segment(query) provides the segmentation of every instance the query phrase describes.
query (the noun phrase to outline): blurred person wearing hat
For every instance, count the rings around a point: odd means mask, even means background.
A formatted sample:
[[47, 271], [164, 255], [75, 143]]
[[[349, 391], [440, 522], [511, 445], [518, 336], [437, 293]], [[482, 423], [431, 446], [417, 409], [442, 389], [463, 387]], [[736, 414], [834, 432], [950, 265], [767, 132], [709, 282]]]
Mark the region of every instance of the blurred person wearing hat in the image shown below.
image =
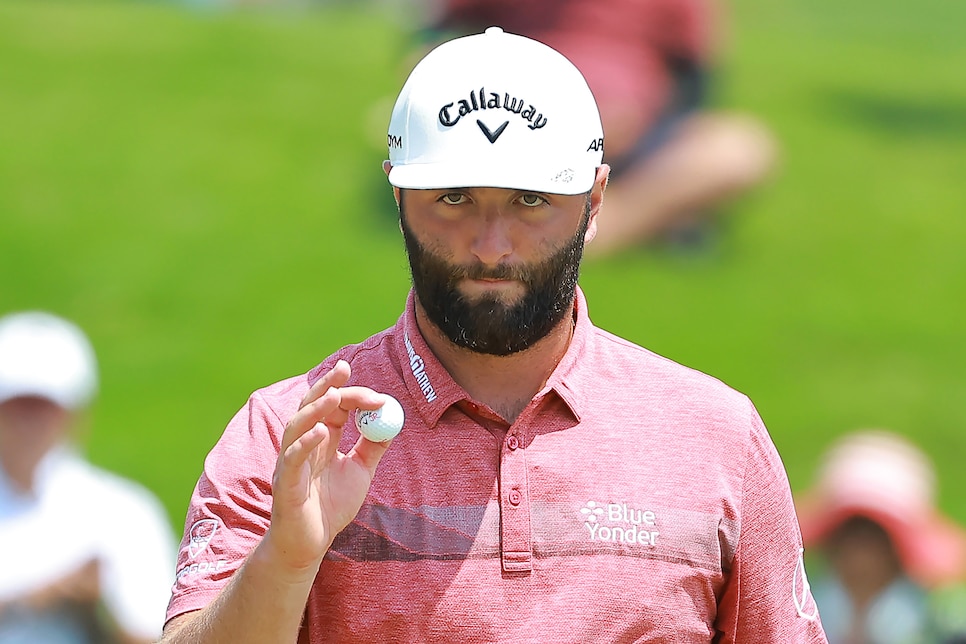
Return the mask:
[[960, 585], [966, 572], [966, 532], [939, 512], [935, 505], [936, 474], [926, 454], [906, 438], [885, 430], [863, 430], [844, 435], [829, 448], [821, 464], [815, 487], [798, 498], [798, 509], [804, 540], [823, 561], [824, 567], [812, 589], [822, 614], [830, 644], [892, 644], [966, 641], [966, 604], [959, 607], [958, 616], [948, 608], [950, 597], [963, 597]]
[[[599, 111], [586, 81], [571, 61], [544, 44], [490, 26], [485, 32], [443, 43], [418, 62], [399, 94], [388, 125], [386, 173], [399, 209], [399, 225], [409, 257], [412, 286], [397, 324], [357, 344], [345, 346], [306, 373], [260, 388], [235, 415], [207, 457], [188, 510], [163, 642], [541, 642], [744, 642], [820, 644], [826, 641], [804, 572], [801, 538], [787, 477], [774, 445], [751, 400], [720, 382], [595, 327], [577, 282], [583, 249], [596, 233], [608, 177]], [[375, 443], [357, 430], [352, 415], [382, 406], [388, 394], [399, 401], [406, 415], [401, 434]], [[353, 266], [320, 267], [306, 295], [312, 302], [325, 301], [325, 282], [349, 276]]]
[[166, 600], [173, 578], [174, 545], [170, 525], [158, 500], [142, 486], [91, 465], [76, 450], [74, 435], [97, 390], [97, 367], [93, 348], [84, 333], [75, 324], [45, 312], [21, 312], [0, 317], [0, 600], [0, 644], [28, 644], [142, 643], [155, 641], [160, 634]]

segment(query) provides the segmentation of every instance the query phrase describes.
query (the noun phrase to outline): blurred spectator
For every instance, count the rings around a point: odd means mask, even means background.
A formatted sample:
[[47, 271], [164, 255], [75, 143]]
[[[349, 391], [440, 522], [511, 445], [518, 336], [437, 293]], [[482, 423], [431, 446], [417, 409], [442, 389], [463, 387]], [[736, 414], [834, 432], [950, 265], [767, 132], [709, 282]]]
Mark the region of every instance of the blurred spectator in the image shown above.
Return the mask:
[[87, 337], [73, 324], [47, 313], [27, 312], [0, 317], [0, 602], [0, 644], [134, 643], [155, 641], [159, 637], [173, 577], [174, 549], [172, 528], [157, 499], [139, 485], [91, 466], [71, 445], [71, 438], [97, 388], [96, 358]]
[[763, 181], [773, 165], [775, 153], [772, 137], [765, 127], [749, 116], [709, 110], [706, 95], [720, 35], [714, 0], [510, 0], [436, 0], [430, 13], [434, 31], [448, 35], [479, 32], [492, 25], [545, 42], [567, 56], [584, 74], [600, 106], [606, 142], [604, 161], [613, 167], [607, 194], [607, 216], [601, 218], [596, 239], [586, 248], [589, 255], [607, 253], [654, 239], [688, 240], [722, 204]]
[[966, 603], [955, 604], [966, 598], [961, 584], [966, 567], [966, 532], [939, 513], [935, 505], [935, 473], [926, 455], [905, 438], [880, 430], [855, 432], [840, 439], [827, 451], [814, 489], [799, 497], [799, 518], [806, 547], [817, 548], [823, 566], [812, 588], [830, 644], [954, 643], [966, 641]]

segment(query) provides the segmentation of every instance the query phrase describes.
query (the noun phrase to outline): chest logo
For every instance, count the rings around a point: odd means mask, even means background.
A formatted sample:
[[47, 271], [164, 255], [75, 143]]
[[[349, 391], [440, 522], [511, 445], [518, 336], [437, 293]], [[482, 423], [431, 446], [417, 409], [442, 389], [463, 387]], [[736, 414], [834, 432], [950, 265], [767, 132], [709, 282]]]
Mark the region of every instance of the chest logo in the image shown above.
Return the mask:
[[634, 544], [650, 547], [656, 546], [660, 533], [658, 529], [658, 518], [655, 512], [634, 507], [626, 503], [602, 503], [590, 500], [580, 510], [581, 517], [588, 532], [591, 541]]

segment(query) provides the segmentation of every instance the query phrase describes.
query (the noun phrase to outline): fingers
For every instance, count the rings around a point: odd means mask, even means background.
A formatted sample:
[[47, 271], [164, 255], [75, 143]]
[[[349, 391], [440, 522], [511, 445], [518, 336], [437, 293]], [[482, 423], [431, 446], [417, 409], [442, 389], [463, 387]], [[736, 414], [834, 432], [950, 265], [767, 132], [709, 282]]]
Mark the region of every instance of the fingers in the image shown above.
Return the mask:
[[296, 448], [289, 458], [294, 458], [294, 462], [304, 462], [304, 455], [300, 458], [296, 455], [310, 452], [328, 438], [323, 455], [326, 462], [333, 457], [341, 439], [342, 428], [356, 409], [375, 410], [384, 403], [386, 397], [367, 387], [345, 385], [351, 375], [351, 368], [345, 360], [339, 360], [332, 369], [322, 375], [310, 388], [301, 401], [299, 410], [290, 419], [284, 431], [280, 448], [281, 455], [287, 454], [292, 446]]
[[[338, 410], [341, 399], [338, 389], [329, 387], [317, 398], [303, 405], [291, 418], [285, 428], [279, 450], [284, 453], [297, 440], [317, 424], [326, 420], [329, 415]], [[335, 425], [334, 421], [326, 424], [330, 427], [337, 426], [341, 427], [342, 422]]]
[[292, 441], [289, 446], [280, 453], [280, 461], [284, 463], [288, 469], [294, 469], [302, 466], [313, 452], [321, 445], [325, 444], [323, 448], [323, 458], [326, 462], [333, 457], [341, 439], [341, 430], [333, 431], [323, 423], [317, 423]]
[[[356, 409], [377, 409], [385, 403], [386, 396], [366, 387], [354, 386], [338, 388], [333, 387], [298, 411], [290, 421], [285, 430], [280, 458], [285, 464], [285, 469], [290, 471], [301, 467], [315, 450], [322, 450], [319, 455], [321, 463], [330, 463], [335, 456], [342, 438], [343, 428]], [[373, 476], [378, 463], [386, 451], [391, 441], [377, 443], [361, 437], [347, 456], [358, 460]]]
[[[369, 388], [360, 386], [346, 387], [352, 370], [345, 360], [339, 360], [334, 367], [320, 377], [310, 388], [301, 401], [299, 410], [313, 407], [302, 415], [307, 418], [314, 417], [316, 423], [323, 419], [315, 412], [326, 411], [325, 421], [329, 425], [342, 424], [348, 419], [348, 414], [357, 408], [366, 409], [377, 409], [384, 401], [384, 397]], [[338, 411], [330, 409], [327, 404], [318, 402], [332, 388], [338, 389], [340, 397], [338, 408], [345, 414], [340, 416]]]
[[[299, 468], [318, 448], [322, 450], [320, 456], [323, 463], [332, 462], [342, 437], [342, 429], [356, 409], [369, 410], [377, 409], [385, 403], [386, 396], [364, 386], [345, 386], [351, 375], [351, 368], [346, 361], [340, 360], [315, 382], [301, 400], [299, 409], [291, 418], [285, 428], [280, 447], [280, 460], [285, 462], [287, 468]], [[375, 443], [362, 436], [350, 452], [372, 473], [391, 442]]]
[[352, 386], [348, 387], [343, 387], [339, 389], [341, 399], [339, 405], [340, 410], [348, 414], [352, 412], [356, 409], [371, 410], [377, 409], [383, 405], [386, 400], [386, 396], [367, 387], [359, 386]]
[[320, 397], [327, 390], [331, 387], [340, 387], [346, 384], [351, 374], [351, 369], [348, 363], [344, 360], [338, 360], [334, 367], [320, 377], [318, 381], [312, 385], [303, 398], [300, 404], [300, 409]]
[[325, 421], [329, 427], [341, 426], [347, 419], [347, 415], [338, 413], [336, 417], [328, 418], [329, 415], [338, 410], [341, 399], [338, 388], [344, 386], [351, 375], [351, 368], [345, 360], [339, 360], [331, 369], [323, 374], [310, 388], [302, 398], [298, 410], [289, 421], [283, 434], [280, 450], [283, 454], [298, 439], [313, 428], [317, 423]]

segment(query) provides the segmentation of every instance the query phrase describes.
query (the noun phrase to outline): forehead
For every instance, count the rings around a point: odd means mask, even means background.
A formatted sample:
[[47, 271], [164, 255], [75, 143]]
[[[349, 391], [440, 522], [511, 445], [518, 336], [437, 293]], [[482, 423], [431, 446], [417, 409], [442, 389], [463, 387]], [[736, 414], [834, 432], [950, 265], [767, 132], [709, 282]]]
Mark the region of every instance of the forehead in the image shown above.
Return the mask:
[[43, 396], [30, 394], [26, 394], [0, 401], [0, 415], [66, 415], [70, 411], [55, 402]]

